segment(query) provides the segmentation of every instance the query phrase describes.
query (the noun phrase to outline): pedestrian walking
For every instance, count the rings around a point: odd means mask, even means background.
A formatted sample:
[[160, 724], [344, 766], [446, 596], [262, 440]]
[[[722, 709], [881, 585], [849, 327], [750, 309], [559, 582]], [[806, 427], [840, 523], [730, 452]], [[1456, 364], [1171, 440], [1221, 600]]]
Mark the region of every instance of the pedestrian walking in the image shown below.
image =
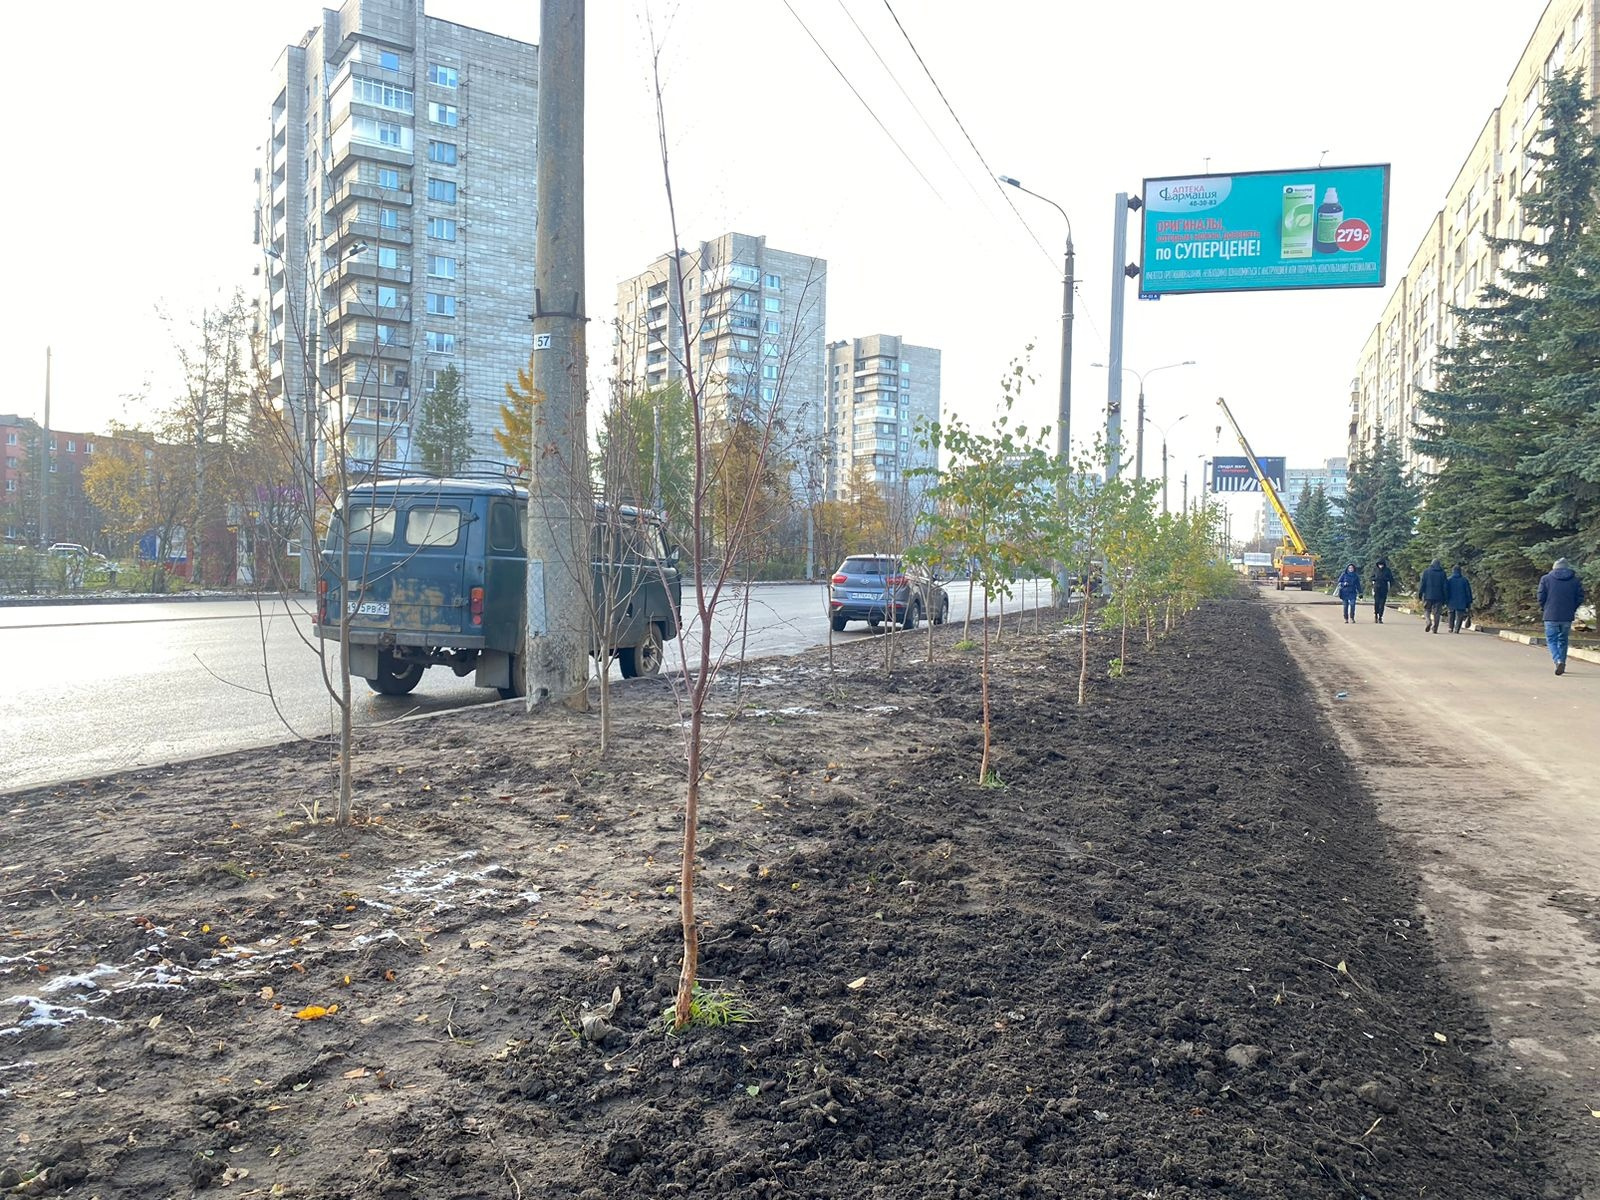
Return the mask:
[[1473, 600], [1473, 595], [1470, 582], [1463, 574], [1461, 567], [1458, 563], [1447, 580], [1447, 604], [1449, 611], [1449, 626], [1452, 633], [1460, 633], [1467, 624]]
[[1448, 594], [1447, 577], [1440, 560], [1436, 558], [1421, 574], [1418, 593], [1424, 605], [1425, 617], [1425, 632], [1437, 633], [1439, 624], [1447, 606]]
[[1582, 584], [1566, 558], [1555, 559], [1552, 570], [1541, 578], [1538, 586], [1537, 599], [1543, 613], [1546, 640], [1554, 665], [1554, 673], [1559, 676], [1565, 673], [1571, 626], [1578, 608], [1586, 598]]
[[1377, 562], [1372, 577], [1375, 622], [1382, 623], [1389, 590], [1396, 580], [1385, 559], [1380, 558]]
[[1355, 563], [1349, 563], [1337, 581], [1337, 592], [1343, 604], [1345, 623], [1354, 623], [1356, 619], [1356, 604], [1363, 592], [1361, 577]]

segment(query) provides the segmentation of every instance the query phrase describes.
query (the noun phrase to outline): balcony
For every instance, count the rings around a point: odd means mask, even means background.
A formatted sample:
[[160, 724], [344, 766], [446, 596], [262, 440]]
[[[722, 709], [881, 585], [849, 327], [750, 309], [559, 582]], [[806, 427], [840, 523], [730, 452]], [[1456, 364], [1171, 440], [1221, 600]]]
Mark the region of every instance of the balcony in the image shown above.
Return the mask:
[[343, 334], [338, 346], [338, 352], [342, 358], [375, 358], [409, 362], [411, 355], [411, 340], [408, 334], [397, 334], [384, 343], [370, 336], [363, 336], [352, 327]]
[[412, 269], [409, 263], [392, 267], [385, 267], [378, 265], [375, 255], [371, 250], [365, 253], [352, 256], [344, 260], [344, 278], [356, 277], [400, 284], [410, 284], [412, 277]]
[[357, 180], [348, 180], [329, 197], [329, 210], [335, 212], [353, 202], [361, 200], [383, 204], [409, 207], [412, 203], [411, 191], [383, 188], [374, 183]]

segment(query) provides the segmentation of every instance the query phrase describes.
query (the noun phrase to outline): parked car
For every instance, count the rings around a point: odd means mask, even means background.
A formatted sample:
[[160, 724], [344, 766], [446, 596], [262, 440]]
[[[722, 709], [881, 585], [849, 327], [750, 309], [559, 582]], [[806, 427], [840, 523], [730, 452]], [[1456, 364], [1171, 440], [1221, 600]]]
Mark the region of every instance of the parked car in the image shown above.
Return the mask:
[[848, 556], [830, 579], [829, 615], [833, 631], [842, 631], [850, 620], [864, 621], [874, 629], [887, 620], [908, 629], [916, 627], [925, 616], [940, 625], [949, 617], [949, 597], [937, 577], [892, 555], [868, 554]]
[[[381, 482], [352, 491], [349, 512], [336, 511], [328, 529], [314, 630], [319, 638], [338, 643], [341, 610], [349, 615], [349, 667], [377, 692], [394, 696], [411, 692], [429, 666], [447, 666], [460, 677], [474, 672], [476, 686], [496, 688], [507, 699], [526, 694], [525, 601], [529, 566], [523, 539], [528, 490], [509, 484], [458, 479], [408, 478]], [[662, 516], [641, 509], [597, 507], [591, 543], [594, 611], [576, 615], [577, 624], [610, 611], [606, 663], [615, 654], [625, 677], [651, 676], [661, 671], [665, 641], [677, 635], [681, 608], [678, 548], [669, 542]], [[348, 591], [340, 574], [344, 542], [348, 542]], [[573, 614], [554, 614], [551, 619], [574, 624]]]
[[81, 562], [96, 561], [102, 562], [106, 560], [103, 555], [91, 551], [81, 544], [60, 542], [49, 546], [47, 552], [52, 557], [77, 560]]

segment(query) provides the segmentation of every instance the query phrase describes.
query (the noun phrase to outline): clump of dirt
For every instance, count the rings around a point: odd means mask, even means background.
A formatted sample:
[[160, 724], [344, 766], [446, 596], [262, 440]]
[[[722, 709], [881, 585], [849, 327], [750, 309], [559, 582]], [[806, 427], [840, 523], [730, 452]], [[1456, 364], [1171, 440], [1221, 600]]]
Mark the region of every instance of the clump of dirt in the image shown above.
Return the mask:
[[597, 760], [594, 718], [502, 706], [364, 733], [358, 770], [362, 825], [338, 831], [307, 819], [332, 788], [326, 749], [294, 745], [6, 797], [9, 855], [1, 867], [0, 1184], [33, 1175], [37, 1194], [160, 1195], [228, 1186], [240, 1195], [641, 1197], [645, 1196], [1072, 1197], [1497, 1196], [1565, 1195], [1547, 1167], [1560, 1137], [1527, 1091], [1486, 1066], [1482, 1020], [1441, 978], [1409, 878], [1313, 710], [1259, 603], [1213, 603], [1108, 679], [1112, 638], [1098, 639], [1091, 706], [1076, 707], [1076, 631], [1008, 629], [993, 669], [997, 787], [977, 786], [976, 657], [903, 637], [893, 676], [883, 676], [875, 642], [761, 664], [720, 684], [699, 864], [704, 980], [730, 1023], [668, 1037], [661, 1021], [678, 977], [677, 881], [683, 744], [670, 684], [654, 680], [617, 689], [616, 750]]

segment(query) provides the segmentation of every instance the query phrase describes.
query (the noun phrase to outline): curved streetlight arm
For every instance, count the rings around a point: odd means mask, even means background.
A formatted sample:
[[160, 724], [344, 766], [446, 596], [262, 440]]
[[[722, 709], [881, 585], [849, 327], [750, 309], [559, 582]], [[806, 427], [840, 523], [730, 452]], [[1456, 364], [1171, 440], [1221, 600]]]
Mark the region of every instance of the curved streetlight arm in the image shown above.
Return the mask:
[[1067, 245], [1070, 253], [1073, 239], [1070, 218], [1062, 206], [1053, 200], [1024, 186], [1014, 177], [1000, 175], [996, 178], [1001, 182], [1013, 187], [1046, 203], [1057, 209], [1067, 226]]

